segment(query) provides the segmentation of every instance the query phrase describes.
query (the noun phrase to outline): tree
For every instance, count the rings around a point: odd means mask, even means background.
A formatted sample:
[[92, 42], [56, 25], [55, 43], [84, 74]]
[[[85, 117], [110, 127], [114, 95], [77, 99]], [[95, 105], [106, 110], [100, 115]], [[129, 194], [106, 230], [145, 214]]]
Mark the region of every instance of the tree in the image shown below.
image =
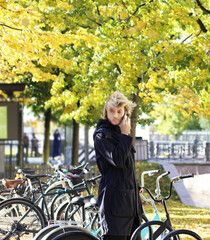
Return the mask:
[[176, 110], [185, 112], [183, 105], [179, 103], [183, 96], [189, 96], [191, 93], [197, 97], [195, 102], [191, 103], [190, 111], [194, 112], [198, 114], [203, 110], [208, 115], [207, 107], [208, 101], [208, 93], [209, 83], [207, 82], [208, 70], [207, 54], [206, 53], [209, 33], [204, 25], [208, 22], [205, 14], [209, 14], [205, 7], [201, 8], [201, 3], [195, 5], [189, 1], [185, 2], [163, 1], [152, 1], [145, 3], [139, 4], [134, 1], [73, 1], [71, 5], [71, 16], [69, 21], [72, 32], [76, 33], [79, 39], [81, 31], [86, 38], [86, 42], [83, 38], [79, 45], [73, 45], [70, 50], [73, 58], [73, 68], [71, 74], [74, 84], [70, 92], [65, 88], [59, 87], [66, 81], [64, 75], [61, 81], [56, 83], [57, 90], [49, 103], [53, 104], [57, 96], [63, 92], [63, 102], [66, 107], [62, 117], [63, 119], [74, 118], [76, 121], [84, 123], [88, 122], [92, 124], [98, 117], [101, 108], [105, 100], [110, 93], [117, 88], [121, 89], [128, 95], [132, 94], [141, 96], [141, 107], [150, 111], [152, 107], [151, 103], [161, 101], [167, 92], [173, 95], [177, 98]]
[[[203, 112], [205, 118], [209, 118], [210, 114], [208, 107], [209, 102], [208, 39], [209, 39], [208, 22], [209, 11], [206, 2], [185, 0], [177, 1], [152, 0], [140, 2], [132, 0], [74, 0], [70, 2], [66, 0], [60, 1], [33, 1], [27, 2], [19, 0], [6, 6], [1, 6], [3, 15], [1, 32], [4, 49], [0, 53], [3, 69], [0, 79], [8, 79], [8, 81], [20, 81], [24, 72], [31, 72], [34, 82], [52, 82], [51, 97], [45, 104], [45, 108], [54, 111], [61, 111], [60, 120], [64, 122], [72, 118], [78, 123], [93, 125], [99, 117], [106, 98], [116, 89], [122, 90], [126, 95], [135, 99], [138, 107], [132, 116], [132, 125], [135, 126], [136, 121], [145, 122], [137, 117], [142, 111], [149, 113], [155, 107], [154, 103], [163, 101], [166, 94], [173, 96], [175, 110], [186, 114], [185, 107], [181, 104], [186, 97], [186, 104], [191, 103], [190, 111], [199, 114]], [[191, 92], [197, 101], [192, 102], [189, 97]]]
[[[165, 96], [164, 99], [165, 100], [158, 104], [156, 104], [155, 110], [151, 112], [152, 117], [156, 120], [157, 129], [160, 133], [165, 134], [171, 135], [175, 137], [179, 136], [185, 130], [200, 130], [202, 129], [199, 123], [199, 117], [194, 112], [190, 114], [191, 108], [190, 104], [186, 104], [184, 103], [182, 104], [186, 106], [184, 111], [176, 111], [173, 96]], [[193, 97], [191, 97], [192, 99], [193, 101]]]
[[210, 119], [205, 119], [202, 114], [201, 117], [199, 120], [200, 125], [203, 130], [210, 130]]

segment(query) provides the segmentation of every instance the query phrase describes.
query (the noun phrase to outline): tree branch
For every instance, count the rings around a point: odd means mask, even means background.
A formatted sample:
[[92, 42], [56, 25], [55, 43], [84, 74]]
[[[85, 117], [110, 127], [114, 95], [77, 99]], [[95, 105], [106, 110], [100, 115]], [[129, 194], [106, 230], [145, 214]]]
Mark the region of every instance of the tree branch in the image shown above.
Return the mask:
[[0, 23], [0, 26], [6, 27], [14, 30], [22, 31], [23, 30], [18, 28], [12, 27], [3, 23]]
[[[134, 11], [132, 15], [135, 15], [139, 8], [146, 5], [146, 3], [144, 3], [138, 6], [137, 7], [135, 11]], [[149, 3], [152, 3], [153, 1], [154, 0], [150, 0]]]
[[203, 7], [203, 6], [199, 0], [196, 0], [197, 3], [201, 10], [205, 11], [206, 13], [210, 14], [210, 10], [207, 9]]
[[123, 0], [122, 1], [123, 6], [127, 9], [127, 7]]
[[[129, 22], [130, 18], [136, 14], [140, 7], [144, 6], [147, 4], [145, 3], [142, 4], [136, 7], [135, 11], [134, 11], [128, 19], [127, 22]], [[153, 2], [153, 0], [149, 0], [151, 1], [149, 3]]]
[[185, 38], [181, 43], [183, 43], [193, 35], [194, 34], [191, 34]]
[[88, 17], [86, 13], [85, 15], [87, 18], [87, 19], [100, 26], [101, 28], [102, 26], [102, 24], [97, 22], [94, 20]]
[[118, 64], [117, 63], [113, 64], [115, 65], [117, 69], [120, 74], [122, 73], [120, 68]]
[[100, 12], [98, 5], [97, 5], [96, 9], [97, 7], [97, 12], [99, 16], [101, 15]]
[[201, 20], [199, 19], [198, 18], [197, 22], [199, 25], [201, 30], [206, 33], [208, 31]]

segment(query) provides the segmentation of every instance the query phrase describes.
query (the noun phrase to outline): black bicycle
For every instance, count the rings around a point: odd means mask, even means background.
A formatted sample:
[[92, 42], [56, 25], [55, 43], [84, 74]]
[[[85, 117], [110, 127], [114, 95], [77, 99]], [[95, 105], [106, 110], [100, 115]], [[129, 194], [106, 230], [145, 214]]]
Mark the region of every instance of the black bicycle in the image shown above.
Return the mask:
[[153, 200], [155, 202], [157, 202], [162, 203], [164, 208], [165, 212], [166, 219], [163, 221], [158, 220], [156, 221], [149, 221], [145, 223], [144, 223], [135, 230], [131, 238], [131, 240], [136, 240], [138, 235], [139, 237], [143, 231], [147, 233], [148, 234], [144, 234], [145, 237], [140, 239], [145, 240], [176, 240], [185, 240], [187, 239], [192, 240], [190, 239], [197, 240], [202, 240], [202, 238], [196, 233], [190, 230], [182, 229], [178, 230], [174, 230], [172, 224], [169, 212], [166, 203], [167, 200], [169, 200], [172, 194], [172, 189], [173, 183], [180, 181], [181, 179], [190, 178], [194, 176], [193, 174], [189, 174], [189, 175], [178, 176], [173, 178], [172, 179], [170, 183], [169, 195], [160, 199], [155, 198], [149, 189], [145, 187], [143, 187], [144, 189], [149, 195]]

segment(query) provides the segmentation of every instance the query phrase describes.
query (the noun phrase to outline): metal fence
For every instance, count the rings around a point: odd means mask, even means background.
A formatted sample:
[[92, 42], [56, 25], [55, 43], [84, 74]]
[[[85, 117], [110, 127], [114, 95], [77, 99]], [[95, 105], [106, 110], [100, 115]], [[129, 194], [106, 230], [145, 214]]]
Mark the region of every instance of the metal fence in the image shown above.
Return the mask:
[[183, 142], [150, 142], [148, 145], [149, 159], [154, 159], [152, 158], [161, 159], [197, 159], [206, 161], [210, 161], [210, 143], [206, 142], [201, 143]]
[[141, 140], [139, 141], [140, 140], [136, 141], [135, 149], [136, 149], [135, 159], [138, 160], [148, 160], [148, 155], [149, 157], [148, 150], [149, 150], [148, 147], [148, 141], [146, 140]]
[[[164, 159], [167, 160], [171, 159], [176, 160], [182, 160], [186, 159], [206, 161], [210, 161], [210, 142], [197, 143], [196, 145], [191, 142], [149, 142], [145, 140], [137, 140], [135, 148], [136, 149], [135, 158], [137, 160]], [[11, 178], [15, 177], [17, 162], [17, 146], [9, 146], [9, 147], [4, 156], [5, 160], [4, 161], [4, 170], [0, 174], [0, 178]], [[43, 164], [26, 164], [25, 162], [24, 167], [29, 168], [34, 171], [38, 174], [47, 173], [52, 173], [53, 171], [49, 165]], [[89, 148], [89, 161], [91, 166], [96, 164], [94, 152], [94, 148]], [[79, 165], [85, 161], [85, 153], [84, 148], [81, 148], [79, 154]]]

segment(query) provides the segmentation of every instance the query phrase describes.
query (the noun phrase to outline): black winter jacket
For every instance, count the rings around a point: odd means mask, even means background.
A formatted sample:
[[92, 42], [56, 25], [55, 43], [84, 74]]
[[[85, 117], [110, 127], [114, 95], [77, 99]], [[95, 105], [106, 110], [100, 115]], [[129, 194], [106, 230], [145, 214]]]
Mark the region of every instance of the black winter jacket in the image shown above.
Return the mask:
[[121, 235], [128, 236], [132, 234], [131, 230], [135, 216], [139, 219], [139, 223], [140, 225], [142, 207], [139, 195], [139, 185], [136, 178], [135, 171], [135, 163], [134, 156], [135, 150], [132, 144], [132, 137], [122, 134], [119, 127], [113, 125], [106, 119], [100, 119], [94, 133], [94, 144], [97, 164], [102, 176], [98, 193], [98, 202], [100, 209], [100, 213], [103, 235]]

